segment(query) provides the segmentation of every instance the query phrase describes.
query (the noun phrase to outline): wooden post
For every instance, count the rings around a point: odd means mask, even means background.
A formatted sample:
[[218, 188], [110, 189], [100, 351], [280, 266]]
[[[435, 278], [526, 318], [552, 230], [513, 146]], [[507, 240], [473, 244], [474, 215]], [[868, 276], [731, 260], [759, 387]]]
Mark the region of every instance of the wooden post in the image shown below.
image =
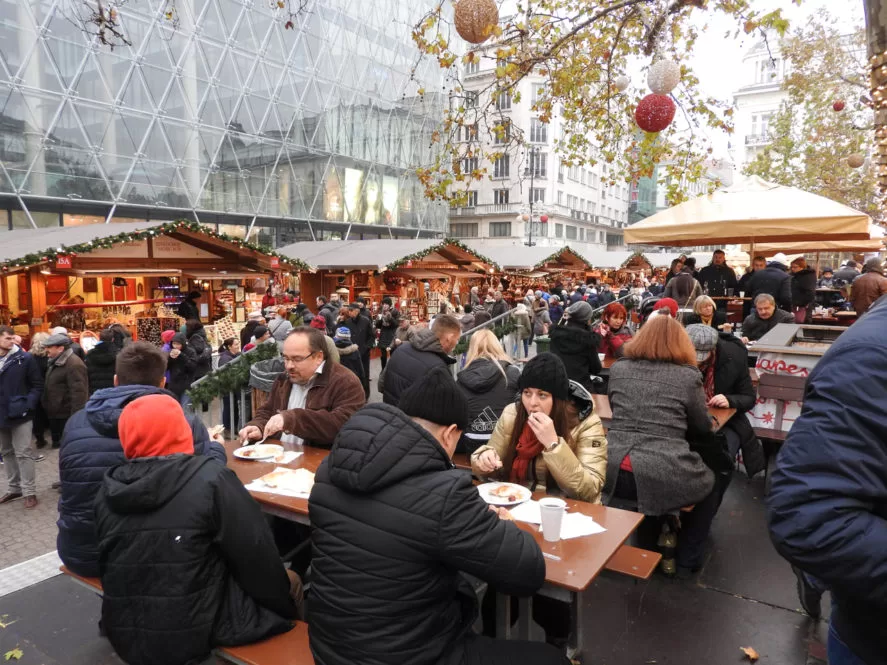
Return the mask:
[[35, 266], [28, 269], [28, 277], [30, 301], [30, 310], [29, 312], [31, 320], [39, 318], [42, 319], [42, 324], [31, 326], [31, 332], [47, 331], [49, 326], [49, 322], [45, 320], [47, 307], [46, 281], [45, 276], [41, 274], [39, 267]]

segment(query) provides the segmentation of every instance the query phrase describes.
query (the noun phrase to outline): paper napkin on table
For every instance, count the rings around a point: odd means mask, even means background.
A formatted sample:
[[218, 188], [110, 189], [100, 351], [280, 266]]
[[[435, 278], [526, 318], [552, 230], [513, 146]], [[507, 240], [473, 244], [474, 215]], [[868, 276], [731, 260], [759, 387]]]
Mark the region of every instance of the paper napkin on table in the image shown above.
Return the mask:
[[304, 454], [300, 451], [286, 451], [276, 457], [272, 457], [267, 459], [255, 460], [259, 462], [282, 464], [286, 464], [290, 463]]
[[[605, 528], [598, 524], [590, 517], [581, 513], [566, 513], [563, 518], [561, 530], [561, 538], [562, 540], [592, 535], [605, 532]], [[542, 529], [540, 525], [540, 533]]]
[[530, 500], [509, 509], [509, 511], [515, 520], [535, 524], [541, 524], [541, 518], [540, 509], [538, 501]]
[[284, 467], [278, 467], [273, 471], [259, 478], [244, 487], [249, 491], [264, 492], [299, 498], [307, 498], [310, 493], [314, 483], [314, 474], [306, 469], [291, 469]]

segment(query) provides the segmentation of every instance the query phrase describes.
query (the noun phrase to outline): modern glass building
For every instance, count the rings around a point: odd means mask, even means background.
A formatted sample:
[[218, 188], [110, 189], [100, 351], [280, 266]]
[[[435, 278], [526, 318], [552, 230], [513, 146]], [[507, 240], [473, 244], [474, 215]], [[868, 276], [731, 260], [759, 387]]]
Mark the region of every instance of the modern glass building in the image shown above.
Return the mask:
[[0, 214], [0, 228], [22, 228], [187, 217], [242, 237], [254, 226], [251, 239], [274, 245], [313, 239], [434, 235], [446, 232], [447, 207], [425, 201], [414, 168], [431, 161], [431, 134], [439, 120], [445, 97], [441, 94], [417, 95], [417, 89], [442, 90], [442, 77], [435, 61], [422, 62], [413, 81], [409, 77], [418, 60], [410, 35], [412, 26], [431, 5], [430, 0], [308, 0], [289, 26], [288, 3], [271, 0], [126, 0], [114, 2], [123, 34], [131, 44], [103, 45], [82, 20], [83, 10], [95, 0], [0, 0]]

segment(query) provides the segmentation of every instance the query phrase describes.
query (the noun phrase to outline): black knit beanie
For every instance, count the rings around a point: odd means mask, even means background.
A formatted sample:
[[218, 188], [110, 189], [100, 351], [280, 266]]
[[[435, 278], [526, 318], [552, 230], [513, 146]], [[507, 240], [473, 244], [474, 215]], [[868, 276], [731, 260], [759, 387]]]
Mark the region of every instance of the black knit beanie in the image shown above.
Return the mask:
[[456, 425], [461, 432], [468, 428], [468, 402], [447, 368], [437, 366], [418, 379], [409, 387], [401, 398], [398, 406], [407, 416], [421, 418], [442, 426]]
[[565, 400], [569, 399], [569, 378], [565, 366], [559, 357], [551, 353], [541, 353], [526, 363], [519, 380], [519, 387], [522, 391], [527, 388], [535, 388], [549, 393], [557, 399]]

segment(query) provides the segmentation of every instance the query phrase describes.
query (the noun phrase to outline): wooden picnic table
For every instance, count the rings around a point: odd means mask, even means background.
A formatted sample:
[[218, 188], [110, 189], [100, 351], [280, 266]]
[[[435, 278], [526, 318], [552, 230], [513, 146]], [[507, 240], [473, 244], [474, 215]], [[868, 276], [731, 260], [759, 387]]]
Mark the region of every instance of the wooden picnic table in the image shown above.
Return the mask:
[[[572, 653], [580, 653], [583, 642], [583, 630], [581, 593], [586, 590], [604, 567], [636, 529], [643, 519], [642, 514], [565, 498], [569, 511], [587, 514], [607, 530], [603, 533], [551, 543], [544, 540], [537, 525], [515, 521], [517, 527], [532, 534], [542, 550], [546, 565], [546, 582], [539, 594], [571, 604], [571, 630], [569, 648]], [[241, 445], [238, 441], [227, 441], [225, 445], [229, 467], [234, 471], [240, 481], [246, 485], [279, 466], [296, 469], [304, 468], [314, 472], [328, 454], [328, 450], [306, 446], [296, 447], [284, 446], [302, 451], [303, 455], [286, 465], [265, 462], [241, 460], [233, 456], [233, 451]], [[250, 491], [265, 513], [303, 524], [309, 524], [307, 499], [290, 497], [270, 493]], [[497, 600], [497, 634], [501, 637], [511, 637], [511, 601], [502, 595]], [[521, 639], [530, 639], [532, 631], [532, 598], [523, 598], [519, 600], [520, 611], [517, 634]], [[534, 499], [544, 498], [545, 492], [534, 492]]]

